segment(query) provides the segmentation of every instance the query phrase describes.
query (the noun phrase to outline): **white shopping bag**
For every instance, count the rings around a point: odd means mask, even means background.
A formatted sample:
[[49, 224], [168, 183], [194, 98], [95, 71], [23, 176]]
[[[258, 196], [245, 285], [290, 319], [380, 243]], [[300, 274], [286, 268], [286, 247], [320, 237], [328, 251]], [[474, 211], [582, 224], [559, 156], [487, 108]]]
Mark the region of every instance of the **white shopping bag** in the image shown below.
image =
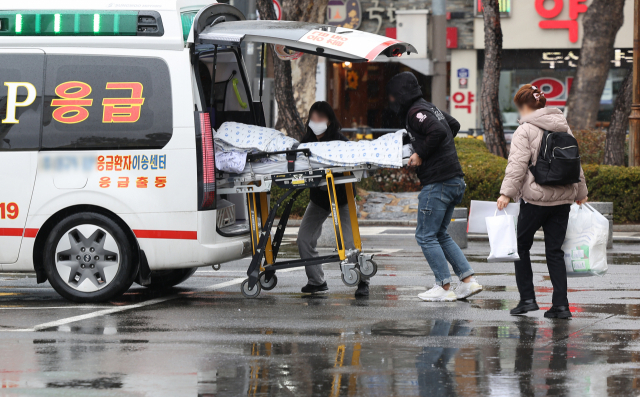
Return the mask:
[[588, 204], [581, 206], [574, 204], [571, 207], [565, 240], [562, 247], [564, 253], [567, 276], [572, 277], [583, 276], [604, 275], [608, 269], [606, 251], [609, 229], [609, 222], [605, 217]]
[[494, 212], [494, 216], [485, 218], [486, 225], [491, 249], [490, 255], [487, 259], [488, 262], [513, 262], [520, 259], [517, 250], [517, 243], [515, 217], [507, 214], [505, 209], [505, 215], [497, 216], [497, 208]]
[[[470, 233], [486, 234], [487, 232], [485, 218], [488, 217], [493, 216], [496, 208], [496, 201], [482, 201], [472, 200], [470, 206], [468, 226], [467, 232]], [[520, 203], [510, 203], [506, 209], [510, 215], [515, 216], [517, 226], [517, 218], [519, 214], [520, 207]]]

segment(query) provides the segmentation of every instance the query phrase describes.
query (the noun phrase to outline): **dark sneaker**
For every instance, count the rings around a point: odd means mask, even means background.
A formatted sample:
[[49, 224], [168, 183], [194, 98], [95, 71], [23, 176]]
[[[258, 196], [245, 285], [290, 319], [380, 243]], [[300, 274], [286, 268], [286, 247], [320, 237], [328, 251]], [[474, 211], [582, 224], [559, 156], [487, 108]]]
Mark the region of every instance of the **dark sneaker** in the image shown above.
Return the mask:
[[369, 296], [369, 286], [368, 284], [364, 282], [360, 282], [356, 291], [355, 294], [356, 297], [362, 297]]
[[572, 317], [572, 315], [568, 306], [552, 306], [548, 311], [544, 313], [544, 317], [547, 318], [551, 318], [566, 319]]
[[324, 292], [328, 291], [328, 286], [326, 282], [322, 283], [324, 284], [318, 285], [314, 285], [308, 284], [304, 287], [301, 290], [302, 293], [317, 293]]
[[510, 314], [513, 315], [517, 315], [524, 314], [531, 311], [535, 311], [539, 310], [539, 307], [536, 302], [535, 299], [529, 299], [523, 301], [521, 300], [517, 306], [513, 309], [511, 309]]

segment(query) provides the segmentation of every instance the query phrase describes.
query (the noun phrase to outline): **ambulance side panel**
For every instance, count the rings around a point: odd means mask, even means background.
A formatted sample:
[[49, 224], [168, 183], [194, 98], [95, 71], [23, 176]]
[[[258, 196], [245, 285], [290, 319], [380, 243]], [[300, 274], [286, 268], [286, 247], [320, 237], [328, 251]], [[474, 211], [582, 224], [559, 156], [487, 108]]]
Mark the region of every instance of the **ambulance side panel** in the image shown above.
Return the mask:
[[[215, 233], [215, 211], [197, 212], [197, 165], [195, 148], [193, 91], [188, 51], [128, 50], [52, 48], [47, 50], [47, 64], [43, 137], [32, 202], [26, 223], [28, 229], [37, 230], [54, 214], [63, 209], [79, 205], [92, 205], [111, 211], [123, 219], [135, 234], [152, 270], [199, 266], [237, 259], [243, 254], [243, 238], [225, 239]], [[36, 232], [30, 238], [26, 238], [15, 265], [3, 265], [2, 271], [33, 271], [32, 253]], [[73, 118], [76, 112], [61, 110], [65, 102], [51, 102], [62, 94], [73, 96], [82, 91], [85, 112], [87, 119]]]

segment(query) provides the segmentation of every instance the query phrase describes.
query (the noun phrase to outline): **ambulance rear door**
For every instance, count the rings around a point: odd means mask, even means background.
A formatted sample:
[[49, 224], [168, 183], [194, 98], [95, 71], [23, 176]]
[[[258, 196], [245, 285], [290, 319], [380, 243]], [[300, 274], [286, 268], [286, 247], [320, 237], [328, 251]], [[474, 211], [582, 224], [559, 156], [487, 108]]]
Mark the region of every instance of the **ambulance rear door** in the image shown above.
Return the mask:
[[292, 21], [253, 20], [241, 21], [225, 21], [219, 20], [200, 28], [203, 24], [194, 21], [194, 36], [197, 43], [233, 46], [238, 46], [243, 42], [255, 42], [282, 45], [291, 50], [326, 57], [354, 62], [361, 62], [372, 61], [380, 55], [395, 57], [418, 52], [411, 44], [375, 34], [323, 24]]
[[0, 49], [0, 264], [10, 264], [17, 261], [23, 237], [33, 237], [36, 231], [24, 230], [32, 196], [36, 173], [42, 123], [43, 101], [43, 87], [45, 54], [42, 50], [12, 49]]

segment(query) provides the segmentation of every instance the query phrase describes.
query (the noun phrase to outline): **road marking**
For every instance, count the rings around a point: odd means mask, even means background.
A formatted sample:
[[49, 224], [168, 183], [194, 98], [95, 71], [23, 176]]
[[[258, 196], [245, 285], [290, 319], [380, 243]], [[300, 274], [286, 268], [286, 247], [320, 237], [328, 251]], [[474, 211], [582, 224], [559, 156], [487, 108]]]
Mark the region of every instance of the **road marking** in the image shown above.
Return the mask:
[[50, 307], [45, 306], [41, 307], [0, 307], [0, 310], [39, 310], [60, 309], [99, 309], [107, 307], [108, 306], [64, 306]]
[[[37, 325], [31, 328], [18, 329], [14, 330], [1, 330], [5, 332], [34, 332], [80, 321], [127, 311], [162, 303], [197, 293], [212, 291], [235, 285], [240, 284], [246, 279], [246, 277], [234, 279], [223, 283], [215, 284], [202, 288], [198, 288], [191, 291], [154, 299], [147, 301], [125, 306], [121, 306], [93, 312], [82, 315], [74, 316], [58, 320]], [[293, 268], [278, 271], [278, 273], [282, 273], [300, 270], [303, 268]]]

